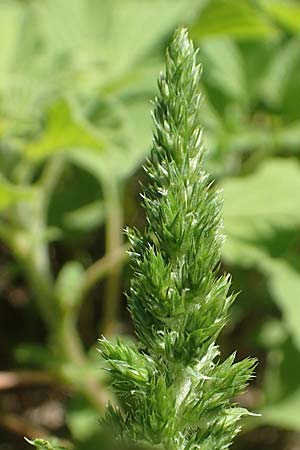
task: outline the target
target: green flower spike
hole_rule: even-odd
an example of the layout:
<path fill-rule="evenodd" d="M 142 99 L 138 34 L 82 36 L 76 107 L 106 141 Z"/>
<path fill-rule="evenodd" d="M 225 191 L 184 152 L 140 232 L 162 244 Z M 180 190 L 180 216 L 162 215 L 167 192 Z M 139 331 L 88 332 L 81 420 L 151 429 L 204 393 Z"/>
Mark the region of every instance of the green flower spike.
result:
<path fill-rule="evenodd" d="M 128 231 L 131 247 L 131 259 L 134 272 L 128 297 L 129 308 L 138 338 L 138 344 L 112 343 L 105 339 L 101 339 L 101 351 L 109 366 L 112 382 L 120 407 L 107 407 L 105 422 L 115 430 L 120 439 L 135 444 L 153 445 L 160 449 L 179 450 L 222 450 L 228 448 L 239 429 L 239 418 L 248 412 L 232 403 L 232 398 L 244 390 L 252 374 L 255 361 L 249 358 L 236 363 L 234 354 L 222 362 L 216 340 L 228 319 L 228 310 L 236 296 L 229 294 L 230 276 L 219 274 L 221 251 L 224 238 L 222 223 L 222 194 L 213 189 L 211 180 L 203 166 L 204 149 L 199 114 L 201 99 L 199 88 L 201 69 L 196 59 L 196 53 L 185 29 L 178 29 L 166 55 L 166 71 L 158 80 L 159 96 L 155 99 L 153 117 L 155 127 L 151 156 L 145 168 L 151 183 L 142 194 L 147 223 L 144 234 L 136 230 Z"/>

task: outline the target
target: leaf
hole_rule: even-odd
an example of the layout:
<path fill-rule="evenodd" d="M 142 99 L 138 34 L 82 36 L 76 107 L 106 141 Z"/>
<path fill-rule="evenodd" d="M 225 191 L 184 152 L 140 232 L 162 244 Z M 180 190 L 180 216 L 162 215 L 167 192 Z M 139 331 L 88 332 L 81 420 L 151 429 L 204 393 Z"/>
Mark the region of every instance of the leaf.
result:
<path fill-rule="evenodd" d="M 263 422 L 277 427 L 286 429 L 300 431 L 300 389 L 282 401 L 271 406 L 267 406 L 261 410 L 262 418 L 263 416 Z"/>
<path fill-rule="evenodd" d="M 247 242 L 255 240 L 258 236 L 271 234 L 275 227 L 294 227 L 300 225 L 300 198 L 297 194 L 300 190 L 300 168 L 298 162 L 292 159 L 274 159 L 266 160 L 255 173 L 241 178 L 235 178 L 227 179 L 223 182 L 224 196 L 224 219 L 226 232 L 230 238 L 238 239 L 242 239 Z"/>
<path fill-rule="evenodd" d="M 75 396 L 70 403 L 66 412 L 66 421 L 67 425 L 71 432 L 73 437 L 77 440 L 83 442 L 87 441 L 91 436 L 101 429 L 99 426 L 99 417 L 98 412 L 90 407 L 90 405 L 79 396 Z"/>
<path fill-rule="evenodd" d="M 300 150 L 300 121 L 295 121 L 278 130 L 277 131 L 276 140 L 277 138 L 278 147 L 281 148 L 285 148 L 292 151 L 299 152 Z"/>
<path fill-rule="evenodd" d="M 76 117 L 69 104 L 65 101 L 61 100 L 51 106 L 48 114 L 46 126 L 38 139 L 27 146 L 25 153 L 28 158 L 35 161 L 43 159 L 56 153 L 77 148 L 82 148 L 86 149 L 91 148 L 98 152 L 102 150 L 106 145 L 103 138 L 97 135 L 97 132 L 81 118 Z"/>
<path fill-rule="evenodd" d="M 67 447 L 62 447 L 59 443 L 59 441 L 55 440 L 51 441 L 47 441 L 43 439 L 38 439 L 30 440 L 26 438 L 24 439 L 30 444 L 37 448 L 39 450 L 43 450 L 41 449 L 48 450 L 65 450 L 66 448 Z"/>
<path fill-rule="evenodd" d="M 260 87 L 260 95 L 273 106 L 279 107 L 283 97 L 287 90 L 291 81 L 291 76 L 298 66 L 300 61 L 299 48 L 299 38 L 295 39 L 292 39 L 278 48 L 273 59 L 269 65 Z"/>
<path fill-rule="evenodd" d="M 2 87 L 1 85 L 6 82 L 8 74 L 13 67 L 15 53 L 18 45 L 18 27 L 21 23 L 22 17 L 22 10 L 19 5 L 15 2 L 2 2 L 0 5 L 1 10 L 0 17 L 0 87 Z"/>
<path fill-rule="evenodd" d="M 104 218 L 104 209 L 102 203 L 102 192 L 99 184 L 99 180 L 85 170 L 80 170 L 80 168 L 66 165 L 66 168 L 51 197 L 48 210 L 48 222 L 50 226 L 58 228 L 63 231 L 65 236 L 80 232 L 89 231 L 98 226 Z M 71 150 L 66 153 L 66 157 L 70 159 Z"/>
<path fill-rule="evenodd" d="M 300 351 L 300 329 L 299 325 L 300 311 L 300 264 L 298 272 L 290 265 L 283 260 L 274 258 L 270 259 L 266 259 L 262 261 L 261 265 L 268 278 L 268 283 L 271 294 L 272 293 L 273 297 L 281 311 L 286 325 L 292 335 L 294 343 Z"/>
<path fill-rule="evenodd" d="M 283 345 L 271 352 L 269 359 L 269 363 L 266 369 L 263 385 L 266 403 L 261 409 L 261 424 L 265 424 L 291 430 L 300 431 L 300 418 L 299 414 L 300 408 L 300 396 L 299 377 L 296 369 L 300 364 L 300 354 L 288 339 Z"/>
<path fill-rule="evenodd" d="M 27 367 L 40 369 L 42 368 L 49 368 L 53 362 L 53 356 L 50 350 L 45 348 L 45 345 L 26 342 L 22 342 L 15 347 L 14 353 L 14 357 L 17 363 L 23 367 Z"/>
<path fill-rule="evenodd" d="M 77 230 L 81 232 L 85 231 L 89 231 L 94 229 L 98 226 L 103 223 L 105 217 L 104 206 L 102 201 L 96 201 L 80 207 L 75 210 L 65 213 L 63 220 L 63 225 L 67 228 Z"/>
<path fill-rule="evenodd" d="M 294 0 L 260 0 L 260 3 L 263 9 L 273 18 L 290 31 L 298 35 L 300 28 L 300 6 L 298 2 Z"/>
<path fill-rule="evenodd" d="M 56 294 L 62 306 L 65 310 L 69 310 L 79 306 L 77 300 L 81 298 L 79 294 L 83 282 L 84 276 L 84 268 L 79 262 L 75 261 L 68 261 L 62 268 L 59 273 L 56 281 L 55 288 Z"/>
<path fill-rule="evenodd" d="M 244 100 L 245 96 L 247 99 L 246 75 L 244 71 L 244 66 L 241 53 L 240 52 L 237 45 L 231 40 L 227 38 L 210 38 L 201 41 L 199 47 L 200 47 L 201 59 L 203 62 L 205 78 L 211 84 L 218 88 L 226 94 L 235 99 Z"/>
<path fill-rule="evenodd" d="M 47 0 L 38 4 L 38 16 L 44 32 L 44 38 L 48 44 L 50 51 L 55 55 L 68 55 L 69 64 L 82 76 L 92 71 L 97 72 L 97 79 L 93 80 L 94 85 L 104 84 L 118 78 L 131 69 L 133 65 L 149 51 L 181 21 L 188 16 L 191 7 L 196 12 L 207 0 L 180 0 L 175 3 L 171 0 L 157 0 L 142 2 L 138 0 L 115 0 L 111 3 L 104 0 L 95 0 L 87 2 L 83 0 L 65 0 L 62 5 L 61 0 Z"/>
<path fill-rule="evenodd" d="M 91 173 L 100 181 L 102 181 L 113 174 L 116 180 L 124 180 L 133 173 L 136 168 L 140 166 L 149 150 L 149 145 L 151 133 L 151 118 L 149 112 L 149 106 L 143 97 L 136 96 L 132 96 L 126 99 L 121 98 L 119 102 L 115 104 L 115 110 L 119 109 L 120 114 L 118 123 L 116 127 L 110 129 L 106 128 L 105 133 L 109 143 L 104 152 L 98 152 L 92 149 L 83 149 L 77 148 L 70 152 L 68 156 L 73 162 Z M 101 120 L 97 123 L 101 127 Z"/>
<path fill-rule="evenodd" d="M 248 0 L 244 0 L 240 2 L 233 0 L 215 0 L 209 2 L 200 15 L 198 19 L 191 29 L 191 36 L 195 39 L 201 39 L 206 36 L 219 35 L 233 36 L 241 39 L 274 37 L 278 31 L 268 18 Z"/>
<path fill-rule="evenodd" d="M 5 209 L 14 204 L 20 201 L 25 200 L 32 199 L 35 194 L 35 190 L 32 188 L 18 186 L 12 184 L 6 180 L 0 174 L 0 211 Z"/>
<path fill-rule="evenodd" d="M 243 178 L 225 180 L 223 184 L 225 201 L 224 206 L 225 228 L 228 238 L 224 248 L 224 257 L 227 261 L 247 267 L 256 267 L 265 274 L 269 288 L 274 300 L 281 311 L 287 327 L 293 338 L 295 344 L 300 350 L 300 330 L 299 326 L 300 308 L 300 267 L 298 263 L 295 268 L 289 263 L 285 254 L 272 254 L 271 251 L 275 252 L 274 244 L 268 249 L 267 240 L 283 229 L 292 229 L 300 226 L 300 199 L 297 194 L 300 188 L 300 170 L 298 162 L 294 160 L 284 160 L 275 159 L 264 162 L 256 173 Z"/>
<path fill-rule="evenodd" d="M 224 256 L 225 260 L 233 264 L 238 264 L 246 268 L 254 267 L 259 270 L 265 275 L 268 287 L 274 301 L 281 312 L 285 326 L 292 338 L 295 346 L 300 350 L 300 330 L 299 326 L 300 308 L 300 266 L 296 269 L 284 258 L 278 258 L 274 257 L 262 246 L 261 242 L 257 241 L 248 242 L 241 239 L 229 238 L 224 250 Z"/>

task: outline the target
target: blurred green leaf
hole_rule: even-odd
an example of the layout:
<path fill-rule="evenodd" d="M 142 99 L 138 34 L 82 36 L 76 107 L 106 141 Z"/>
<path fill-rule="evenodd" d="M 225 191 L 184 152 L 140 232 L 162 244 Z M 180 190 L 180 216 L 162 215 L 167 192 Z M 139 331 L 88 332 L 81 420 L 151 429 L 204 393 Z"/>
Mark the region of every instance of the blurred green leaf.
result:
<path fill-rule="evenodd" d="M 50 226 L 55 227 L 63 231 L 64 236 L 69 236 L 72 234 L 90 231 L 101 224 L 104 218 L 104 209 L 102 203 L 102 192 L 99 184 L 99 180 L 88 172 L 70 164 L 65 164 L 65 169 L 60 178 L 51 197 L 48 210 L 48 222 Z M 67 157 L 73 151 L 71 150 L 66 153 Z"/>
<path fill-rule="evenodd" d="M 296 160 L 288 159 L 271 159 L 263 162 L 255 173 L 244 177 L 227 179 L 223 182 L 224 196 L 224 219 L 226 232 L 230 238 L 239 239 L 250 242 L 260 236 L 272 233 L 274 227 L 292 227 L 300 225 L 300 198 L 297 194 L 300 190 L 300 168 L 299 164 Z"/>
<path fill-rule="evenodd" d="M 58 440 L 53 440 L 49 441 L 42 439 L 38 439 L 30 440 L 25 438 L 27 442 L 35 447 L 39 450 L 43 450 L 41 449 L 48 450 L 64 450 L 67 448 L 62 446 L 61 446 Z"/>
<path fill-rule="evenodd" d="M 50 53 L 63 58 L 66 54 L 68 58 L 66 62 L 73 68 L 75 74 L 82 79 L 87 79 L 94 85 L 103 85 L 119 77 L 130 69 L 132 65 L 172 30 L 176 25 L 187 17 L 191 8 L 196 11 L 208 0 L 180 0 L 175 3 L 171 0 L 154 0 L 150 2 L 142 2 L 138 0 L 115 0 L 111 3 L 104 0 L 94 0 L 87 2 L 83 0 L 65 0 L 63 4 L 58 0 L 47 0 L 38 4 L 38 15 L 44 34 L 44 38 L 48 44 Z"/>
<path fill-rule="evenodd" d="M 277 319 L 269 319 L 263 323 L 261 328 L 259 332 L 258 339 L 259 345 L 269 350 L 270 349 L 279 347 L 287 338 L 287 332 L 286 328 L 281 320 Z"/>
<path fill-rule="evenodd" d="M 39 368 L 44 367 L 49 368 L 53 359 L 53 356 L 49 349 L 45 348 L 45 345 L 30 343 L 22 342 L 15 348 L 14 353 L 14 357 L 17 363 L 26 367 L 34 368 L 33 367 Z"/>
<path fill-rule="evenodd" d="M 273 259 L 266 259 L 262 261 L 261 265 L 268 278 L 268 284 L 273 297 L 282 313 L 287 327 L 292 335 L 294 343 L 300 351 L 300 329 L 299 325 L 300 311 L 300 264 L 297 272 L 291 265 L 287 264 L 284 260 L 272 258 Z"/>
<path fill-rule="evenodd" d="M 119 122 L 116 128 L 108 129 L 105 130 L 106 135 L 110 142 L 104 152 L 97 152 L 91 149 L 88 150 L 77 148 L 70 152 L 68 156 L 73 162 L 92 174 L 100 181 L 113 177 L 118 181 L 126 178 L 131 175 L 141 164 L 144 160 L 149 148 L 151 129 L 151 118 L 149 112 L 149 107 L 143 98 L 133 96 L 127 99 L 121 99 L 116 104 L 114 108 L 120 112 Z"/>
<path fill-rule="evenodd" d="M 205 72 L 205 79 L 212 85 L 218 88 L 230 97 L 243 101 L 247 96 L 247 92 L 246 79 L 244 69 L 243 60 L 237 45 L 231 40 L 227 38 L 208 38 L 200 42 L 200 52 Z"/>
<path fill-rule="evenodd" d="M 27 157 L 33 160 L 43 159 L 56 153 L 76 148 L 81 148 L 85 149 L 92 148 L 97 152 L 103 150 L 105 143 L 103 138 L 98 135 L 96 130 L 92 129 L 92 127 L 81 118 L 77 117 L 71 109 L 69 104 L 62 100 L 51 106 L 48 115 L 45 128 L 38 139 L 27 146 L 26 151 Z"/>
<path fill-rule="evenodd" d="M 254 239 L 250 242 L 242 239 L 229 238 L 224 251 L 224 256 L 225 260 L 233 264 L 237 264 L 248 268 L 254 267 L 262 272 L 266 277 L 267 285 L 272 297 L 282 314 L 285 327 L 292 337 L 295 346 L 300 350 L 300 330 L 299 326 L 300 308 L 300 266 L 296 269 L 284 258 L 277 258 L 272 256 L 262 244 Z"/>
<path fill-rule="evenodd" d="M 260 89 L 262 97 L 266 100 L 273 106 L 279 107 L 281 102 L 285 93 L 288 88 L 291 81 L 291 76 L 298 66 L 300 61 L 299 40 L 295 38 L 288 41 L 278 48 L 270 64 L 269 64 L 261 84 Z"/>
<path fill-rule="evenodd" d="M 300 5 L 298 1 L 292 0 L 260 0 L 260 3 L 264 10 L 269 13 L 272 18 L 273 18 L 290 31 L 294 33 L 299 33 L 300 29 Z"/>
<path fill-rule="evenodd" d="M 225 220 L 225 227 L 228 238 L 224 248 L 224 256 L 227 261 L 249 267 L 257 267 L 266 275 L 268 285 L 274 299 L 282 313 L 287 327 L 293 338 L 295 344 L 300 350 L 300 330 L 299 326 L 300 308 L 300 267 L 295 268 L 282 257 L 277 257 L 271 254 L 266 246 L 266 240 L 276 233 L 278 229 L 300 227 L 300 199 L 297 194 L 300 188 L 300 168 L 298 162 L 294 160 L 273 159 L 266 162 L 260 166 L 257 172 L 244 178 L 228 179 L 223 183 L 225 202 L 224 206 Z"/>
<path fill-rule="evenodd" d="M 276 138 L 279 146 L 281 148 L 285 148 L 294 151 L 298 153 L 300 150 L 300 121 L 296 121 L 278 130 Z"/>
<path fill-rule="evenodd" d="M 260 411 L 262 415 L 260 421 L 261 423 L 291 430 L 300 431 L 299 413 L 300 409 L 300 393 L 298 368 L 300 364 L 300 352 L 287 340 L 284 344 L 271 351 L 268 357 L 269 363 L 266 369 L 265 377 L 263 386 L 266 399 L 265 404 Z"/>
<path fill-rule="evenodd" d="M 80 295 L 77 295 L 80 291 L 84 277 L 84 269 L 82 265 L 77 261 L 68 261 L 62 268 L 59 273 L 56 281 L 55 290 L 63 308 L 68 311 L 69 310 L 78 307 L 78 299 L 80 299 Z"/>
<path fill-rule="evenodd" d="M 67 228 L 72 229 L 83 232 L 91 230 L 102 224 L 104 220 L 105 216 L 104 205 L 102 201 L 96 201 L 80 207 L 72 211 L 68 212 L 64 216 L 63 223 Z"/>
<path fill-rule="evenodd" d="M 198 21 L 191 27 L 191 34 L 193 39 L 201 39 L 206 36 L 221 35 L 233 36 L 244 39 L 255 38 L 261 38 L 272 37 L 276 35 L 278 31 L 268 18 L 258 8 L 254 6 L 252 2 L 245 0 L 237 2 L 236 0 L 214 0 L 209 2 L 206 7 L 199 16 Z"/>
<path fill-rule="evenodd" d="M 0 174 L 0 211 L 5 209 L 10 206 L 22 200 L 26 200 L 33 199 L 35 194 L 35 190 L 33 188 L 17 186 L 12 184 L 6 180 Z"/>
<path fill-rule="evenodd" d="M 260 411 L 263 417 L 263 422 L 281 428 L 290 429 L 298 431 L 300 430 L 300 388 L 298 390 L 288 397 L 282 401 L 271 406 L 267 406 Z"/>
<path fill-rule="evenodd" d="M 66 423 L 75 439 L 82 442 L 86 441 L 98 431 L 100 430 L 99 419 L 99 415 L 97 411 L 92 409 L 88 403 L 79 397 L 74 397 L 68 407 L 66 414 Z"/>

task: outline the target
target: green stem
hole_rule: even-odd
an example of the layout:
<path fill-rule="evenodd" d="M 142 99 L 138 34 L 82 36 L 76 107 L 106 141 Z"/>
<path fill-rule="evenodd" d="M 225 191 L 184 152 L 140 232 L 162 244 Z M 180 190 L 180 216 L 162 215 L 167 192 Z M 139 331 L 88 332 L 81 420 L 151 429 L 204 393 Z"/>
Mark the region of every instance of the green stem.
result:
<path fill-rule="evenodd" d="M 103 414 L 106 405 L 112 398 L 89 371 L 87 359 L 76 327 L 76 315 L 69 312 L 62 315 L 56 335 L 56 347 L 60 345 L 60 352 L 62 352 L 63 359 L 67 362 L 71 362 L 78 369 L 84 370 L 84 377 L 75 377 L 70 374 L 62 374 L 63 380 L 69 384 L 73 385 L 77 391 L 81 392 L 100 414 Z"/>
<path fill-rule="evenodd" d="M 42 228 L 42 224 L 35 219 L 32 225 L 32 231 L 17 231 L 11 235 L 11 239 L 10 243 L 11 249 L 16 258 L 19 262 L 26 277 L 29 285 L 37 304 L 41 316 L 50 332 L 54 332 L 58 313 L 56 300 L 53 294 L 53 284 L 54 282 L 49 265 L 48 253 L 46 245 L 41 238 Z"/>
<path fill-rule="evenodd" d="M 38 262 L 41 261 L 42 247 L 35 249 L 35 253 L 25 256 L 19 258 L 25 274 L 32 291 L 42 317 L 49 331 L 50 337 L 50 341 L 52 340 L 53 346 L 59 353 L 63 362 L 70 363 L 79 368 L 88 368 L 88 363 L 76 326 L 77 316 L 70 312 L 66 313 L 59 308 L 54 287 L 54 280 L 51 280 L 50 274 L 45 269 L 45 265 Z M 74 380 L 72 376 L 64 375 L 62 377 L 67 384 L 71 384 L 76 390 L 81 392 L 94 407 L 102 414 L 105 406 L 108 400 L 108 396 L 103 388 L 92 376 L 88 375 L 78 383 L 78 380 Z M 46 253 L 46 246 L 44 250 Z"/>
<path fill-rule="evenodd" d="M 47 225 L 46 220 L 49 200 L 62 170 L 62 160 L 54 159 L 46 166 L 39 183 L 40 190 L 37 194 L 35 202 L 19 204 L 13 218 L 16 227 L 15 231 L 3 230 L 2 235 L 6 235 L 6 241 L 18 261 L 26 277 L 41 316 L 49 332 L 51 342 L 63 363 L 70 363 L 78 368 L 87 369 L 89 365 L 76 327 L 77 318 L 76 311 L 64 311 L 57 298 L 55 284 L 50 265 L 46 232 Z M 108 398 L 106 391 L 94 377 L 88 374 L 84 379 L 76 380 L 70 375 L 61 373 L 60 367 L 58 367 L 58 373 L 63 380 L 85 396 L 94 407 L 102 414 Z"/>
<path fill-rule="evenodd" d="M 111 271 L 114 270 L 115 266 L 120 264 L 128 258 L 127 251 L 129 247 L 127 244 L 117 249 L 112 253 L 107 254 L 102 258 L 98 260 L 89 267 L 86 271 L 84 284 L 81 291 L 81 296 L 84 298 L 93 287 L 102 280 L 105 275 Z"/>
<path fill-rule="evenodd" d="M 104 193 L 106 205 L 107 220 L 106 225 L 106 255 L 112 255 L 117 253 L 123 244 L 123 214 L 119 186 L 115 180 L 106 180 L 104 187 Z M 113 335 L 116 330 L 118 311 L 118 305 L 119 301 L 122 264 L 120 260 L 118 261 L 111 270 L 107 279 L 105 292 L 104 305 L 101 328 L 101 332 L 106 336 Z"/>

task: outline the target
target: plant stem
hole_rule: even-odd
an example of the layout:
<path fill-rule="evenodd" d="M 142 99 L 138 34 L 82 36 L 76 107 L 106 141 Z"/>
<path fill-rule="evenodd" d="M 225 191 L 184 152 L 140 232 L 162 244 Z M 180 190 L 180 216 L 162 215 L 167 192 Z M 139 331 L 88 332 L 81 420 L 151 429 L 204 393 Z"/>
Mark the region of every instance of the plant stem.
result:
<path fill-rule="evenodd" d="M 67 362 L 71 362 L 77 369 L 88 369 L 88 363 L 76 326 L 76 316 L 69 312 L 63 315 L 60 322 L 60 327 L 57 332 L 56 341 L 56 347 L 60 342 L 63 359 Z M 84 381 L 80 378 L 79 380 L 71 375 L 71 379 L 68 375 L 64 374 L 61 376 L 66 382 L 76 386 L 76 389 L 81 392 L 96 409 L 102 414 L 108 401 L 111 400 L 111 396 L 103 388 L 94 377 L 90 374 L 88 370 L 85 370 Z"/>
<path fill-rule="evenodd" d="M 102 280 L 105 275 L 115 268 L 115 266 L 120 264 L 128 258 L 127 251 L 129 247 L 127 244 L 114 250 L 114 252 L 107 254 L 102 258 L 98 260 L 89 267 L 86 271 L 85 280 L 81 294 L 84 298 L 90 290 L 95 286 L 95 284 Z"/>
<path fill-rule="evenodd" d="M 121 199 L 118 183 L 114 180 L 108 180 L 108 178 L 104 184 L 104 193 L 106 205 L 107 218 L 106 227 L 106 255 L 112 255 L 119 251 L 123 244 L 123 234 L 122 230 L 123 226 L 123 219 Z M 101 332 L 106 336 L 114 334 L 116 330 L 120 289 L 120 281 L 122 265 L 120 259 L 114 266 L 110 272 L 106 282 L 104 304 L 101 327 Z"/>
<path fill-rule="evenodd" d="M 10 389 L 21 386 L 30 385 L 45 385 L 54 383 L 54 378 L 46 372 L 42 371 L 24 371 L 14 372 L 0 371 L 0 391 Z"/>
<path fill-rule="evenodd" d="M 17 233 L 13 236 L 12 243 L 12 249 L 15 256 L 19 262 L 28 281 L 28 283 L 36 301 L 41 316 L 48 329 L 53 333 L 55 330 L 57 317 L 58 313 L 56 300 L 53 294 L 53 280 L 50 272 L 47 248 L 45 246 L 42 242 L 38 242 L 39 238 L 39 232 L 35 225 L 33 225 L 33 232 L 28 237 L 27 233 Z"/>
<path fill-rule="evenodd" d="M 12 432 L 22 436 L 26 436 L 30 438 L 49 437 L 49 433 L 43 428 L 39 426 L 34 425 L 27 421 L 23 418 L 17 415 L 13 414 L 0 414 L 0 426 Z"/>
<path fill-rule="evenodd" d="M 70 374 L 62 374 L 63 365 L 69 363 L 82 369 L 87 369 L 89 365 L 76 326 L 77 319 L 76 311 L 64 311 L 58 301 L 55 288 L 55 284 L 50 265 L 46 232 L 47 225 L 46 221 L 47 209 L 51 194 L 61 172 L 62 166 L 62 160 L 54 160 L 48 164 L 43 173 L 40 183 L 35 202 L 19 204 L 15 214 L 14 221 L 16 225 L 14 232 L 7 232 L 8 238 L 7 243 L 21 266 L 33 295 L 42 318 L 49 332 L 49 339 L 62 362 L 62 366 L 57 368 L 57 373 L 62 380 L 84 395 L 93 406 L 102 414 L 109 397 L 97 379 L 88 373 L 83 379 L 77 380 Z"/>

